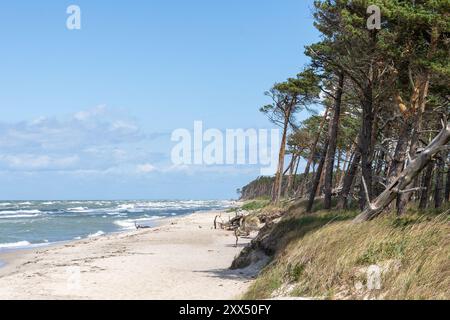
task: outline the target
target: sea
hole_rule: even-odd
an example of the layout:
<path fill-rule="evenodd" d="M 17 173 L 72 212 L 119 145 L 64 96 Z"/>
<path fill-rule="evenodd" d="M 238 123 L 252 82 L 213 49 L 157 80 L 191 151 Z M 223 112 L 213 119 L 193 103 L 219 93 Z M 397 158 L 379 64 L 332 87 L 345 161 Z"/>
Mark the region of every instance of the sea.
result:
<path fill-rule="evenodd" d="M 225 200 L 187 200 L 173 201 L 169 200 L 159 201 L 105 201 L 0 201 L 0 252 L 44 246 L 55 243 L 66 241 L 98 237 L 106 234 L 135 229 L 135 223 L 144 226 L 155 226 L 157 221 L 164 218 L 185 215 L 196 212 L 227 209 L 234 206 L 234 202 Z"/>

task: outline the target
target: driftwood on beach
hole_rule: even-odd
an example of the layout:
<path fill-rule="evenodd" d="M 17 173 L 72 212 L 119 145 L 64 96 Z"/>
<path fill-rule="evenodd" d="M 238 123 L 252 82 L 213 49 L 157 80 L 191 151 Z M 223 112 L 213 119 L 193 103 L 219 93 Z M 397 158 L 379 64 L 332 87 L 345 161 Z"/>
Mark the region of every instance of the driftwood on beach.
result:
<path fill-rule="evenodd" d="M 149 229 L 152 227 L 148 226 L 140 225 L 135 222 L 135 224 L 134 222 L 136 230 L 143 229 Z"/>
<path fill-rule="evenodd" d="M 219 228 L 223 230 L 229 231 L 233 231 L 234 235 L 235 235 L 236 241 L 235 245 L 237 246 L 240 237 L 244 236 L 245 237 L 249 236 L 251 232 L 259 230 L 259 226 L 261 222 L 259 218 L 255 215 L 247 215 L 238 212 L 241 210 L 236 210 L 236 216 L 231 218 L 226 222 L 220 222 L 216 221 L 221 217 L 221 215 L 217 215 L 214 220 L 214 227 L 215 229 Z"/>

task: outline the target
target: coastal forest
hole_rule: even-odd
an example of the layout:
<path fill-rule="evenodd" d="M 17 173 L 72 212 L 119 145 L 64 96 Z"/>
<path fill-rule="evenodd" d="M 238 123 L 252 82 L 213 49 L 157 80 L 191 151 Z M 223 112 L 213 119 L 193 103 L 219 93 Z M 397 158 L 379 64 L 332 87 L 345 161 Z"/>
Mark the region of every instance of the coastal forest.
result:
<path fill-rule="evenodd" d="M 244 249 L 232 266 L 238 268 L 269 257 L 269 262 L 247 294 L 246 298 L 267 298 L 279 296 L 300 296 L 334 298 L 450 298 L 450 247 L 449 243 L 450 159 L 449 89 L 450 79 L 449 53 L 450 45 L 450 2 L 446 0 L 322 0 L 315 1 L 313 9 L 314 25 L 321 34 L 320 41 L 304 47 L 309 63 L 284 81 L 275 83 L 266 93 L 269 103 L 260 109 L 270 121 L 281 128 L 282 136 L 277 173 L 272 177 L 260 177 L 239 190 L 246 210 L 266 223 L 250 246 Z M 370 287 L 365 275 L 375 265 L 382 275 L 379 286 Z M 310 115 L 304 121 L 297 121 L 299 113 Z"/>

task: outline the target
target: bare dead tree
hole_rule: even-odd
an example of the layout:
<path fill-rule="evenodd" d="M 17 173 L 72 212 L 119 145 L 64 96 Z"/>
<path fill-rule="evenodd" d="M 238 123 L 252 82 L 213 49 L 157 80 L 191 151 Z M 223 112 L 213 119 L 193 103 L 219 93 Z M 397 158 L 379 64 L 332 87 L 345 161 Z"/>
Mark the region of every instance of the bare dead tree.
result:
<path fill-rule="evenodd" d="M 416 158 L 411 160 L 404 170 L 391 180 L 391 182 L 385 190 L 371 203 L 367 196 L 368 206 L 360 215 L 355 218 L 354 222 L 361 222 L 371 220 L 381 214 L 386 207 L 396 198 L 398 194 L 407 193 L 414 191 L 418 188 L 410 189 L 405 189 L 410 185 L 414 178 L 420 174 L 421 172 L 439 152 L 447 151 L 449 148 L 448 144 L 450 140 L 450 126 L 445 118 L 443 121 L 443 127 L 441 131 L 423 151 L 418 154 Z"/>

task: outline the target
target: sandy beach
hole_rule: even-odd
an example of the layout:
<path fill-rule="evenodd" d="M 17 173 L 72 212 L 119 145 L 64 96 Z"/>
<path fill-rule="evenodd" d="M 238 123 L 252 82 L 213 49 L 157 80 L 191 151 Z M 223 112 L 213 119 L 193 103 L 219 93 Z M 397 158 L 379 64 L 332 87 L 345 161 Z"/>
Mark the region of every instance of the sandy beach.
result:
<path fill-rule="evenodd" d="M 214 230 L 213 221 L 218 212 L 204 212 L 178 218 L 166 219 L 156 228 L 113 234 L 61 244 L 43 248 L 0 254 L 0 260 L 7 263 L 0 271 L 0 299 L 201 299 L 236 299 L 245 291 L 257 271 L 256 267 L 235 271 L 228 270 L 233 259 L 250 239 L 240 239 L 240 244 L 236 248 L 234 233 L 221 230 Z M 221 213 L 224 219 L 228 218 L 228 213 Z"/>

